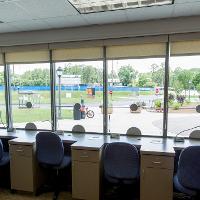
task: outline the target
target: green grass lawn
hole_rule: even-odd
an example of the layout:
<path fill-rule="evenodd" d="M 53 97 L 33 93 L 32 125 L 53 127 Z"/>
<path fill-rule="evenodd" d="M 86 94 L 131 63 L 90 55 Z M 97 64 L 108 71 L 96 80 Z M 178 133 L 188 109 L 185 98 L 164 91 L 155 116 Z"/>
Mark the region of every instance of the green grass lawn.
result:
<path fill-rule="evenodd" d="M 32 108 L 34 109 L 20 109 L 17 108 L 13 109 L 13 119 L 14 123 L 26 122 L 30 122 L 41 121 L 50 120 L 51 116 L 51 112 L 50 109 Z M 72 119 L 73 115 L 73 114 L 72 110 L 62 110 L 62 118 L 65 119 Z"/>
<path fill-rule="evenodd" d="M 30 122 L 41 121 L 50 120 L 51 116 L 51 112 L 50 109 L 35 108 L 31 109 L 24 109 L 14 108 L 13 111 L 13 122 L 16 123 Z M 62 110 L 62 119 L 72 119 L 73 117 L 73 111 L 71 110 Z M 5 110 L 2 110 L 2 117 L 3 123 L 7 123 L 6 122 Z"/>
<path fill-rule="evenodd" d="M 13 122 L 15 123 L 30 122 L 41 121 L 50 120 L 51 113 L 50 108 L 50 91 L 38 91 L 41 97 L 41 104 L 49 104 L 49 108 L 40 108 L 24 109 L 20 109 L 17 107 L 13 107 Z M 72 104 L 79 103 L 81 102 L 81 98 L 84 99 L 85 105 L 89 104 L 94 103 L 102 104 L 103 100 L 103 92 L 99 91 L 96 91 L 96 93 L 95 97 L 89 97 L 86 93 L 86 91 L 62 91 L 61 94 L 61 104 Z M 130 98 L 135 95 L 133 92 L 129 92 L 125 91 L 126 92 L 118 91 L 113 91 L 112 97 L 112 101 L 120 101 L 123 99 Z M 65 119 L 72 119 L 73 117 L 73 111 L 71 110 L 62 109 L 62 118 Z M 18 101 L 19 95 L 17 91 L 12 91 L 12 104 L 18 104 Z M 5 97 L 4 92 L 0 91 L 0 104 L 5 104 Z M 1 108 L 2 114 L 2 119 L 5 124 L 6 119 L 5 114 L 5 107 Z M 142 92 L 139 94 L 144 95 L 149 95 L 153 93 L 151 92 Z M 66 93 L 71 93 L 71 98 L 66 98 Z M 111 101 L 111 97 L 109 93 L 108 97 L 109 101 Z M 56 96 L 58 99 L 58 91 L 56 91 Z"/>

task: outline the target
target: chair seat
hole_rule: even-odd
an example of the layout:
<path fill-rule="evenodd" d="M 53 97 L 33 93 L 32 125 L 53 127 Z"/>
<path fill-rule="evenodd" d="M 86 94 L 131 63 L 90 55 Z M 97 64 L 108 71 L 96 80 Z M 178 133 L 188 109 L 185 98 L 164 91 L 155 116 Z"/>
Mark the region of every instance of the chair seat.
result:
<path fill-rule="evenodd" d="M 0 166 L 4 166 L 8 164 L 10 161 L 9 153 L 8 152 L 4 152 L 3 155 L 2 159 L 0 161 Z"/>
<path fill-rule="evenodd" d="M 178 178 L 177 174 L 175 177 L 174 175 L 174 185 L 177 190 L 182 193 L 186 194 L 190 196 L 196 196 L 197 194 L 197 192 L 188 188 L 187 188 L 182 185 L 181 184 L 178 179 Z"/>
<path fill-rule="evenodd" d="M 105 173 L 105 177 L 108 182 L 115 184 L 123 183 L 124 184 L 128 184 L 126 185 L 131 184 L 132 184 L 136 182 L 138 179 L 139 178 L 134 177 L 136 178 L 128 179 L 121 179 L 110 176 L 106 174 Z"/>
<path fill-rule="evenodd" d="M 54 167 L 54 169 L 62 169 L 68 167 L 71 163 L 71 157 L 69 156 L 64 156 L 62 162 L 59 166 Z"/>

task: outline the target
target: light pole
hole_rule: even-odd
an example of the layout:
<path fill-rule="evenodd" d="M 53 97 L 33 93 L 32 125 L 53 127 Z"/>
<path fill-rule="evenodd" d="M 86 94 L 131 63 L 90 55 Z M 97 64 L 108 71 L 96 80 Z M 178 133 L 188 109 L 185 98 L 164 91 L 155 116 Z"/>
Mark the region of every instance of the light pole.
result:
<path fill-rule="evenodd" d="M 192 81 L 190 79 L 189 82 L 189 102 L 190 100 L 190 95 L 191 85 Z"/>
<path fill-rule="evenodd" d="M 58 119 L 61 119 L 61 77 L 63 73 L 63 69 L 60 67 L 58 67 L 56 71 L 57 72 L 58 80 L 59 91 L 57 92 L 59 92 L 58 96 L 59 100 L 59 104 L 58 115 Z"/>

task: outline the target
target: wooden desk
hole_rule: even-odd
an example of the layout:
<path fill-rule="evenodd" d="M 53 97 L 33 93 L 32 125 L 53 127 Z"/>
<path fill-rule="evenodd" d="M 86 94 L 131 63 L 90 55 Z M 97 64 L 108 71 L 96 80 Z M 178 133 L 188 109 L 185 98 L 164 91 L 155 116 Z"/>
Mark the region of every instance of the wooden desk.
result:
<path fill-rule="evenodd" d="M 182 149 L 189 146 L 200 145 L 200 141 L 196 140 L 186 139 L 184 143 L 174 143 L 173 138 L 169 138 L 141 137 L 122 136 L 118 139 L 113 139 L 107 136 L 96 134 L 77 134 L 65 133 L 64 136 L 60 136 L 64 143 L 74 143 L 71 145 L 72 153 L 72 176 L 73 184 L 72 193 L 74 198 L 90 200 L 100 200 L 100 180 L 101 152 L 104 144 L 114 142 L 126 142 L 134 145 L 140 149 L 141 157 L 141 200 L 172 200 L 173 190 L 173 173 L 175 149 Z M 14 133 L 11 132 L 7 133 L 6 130 L 0 130 L 0 138 L 12 139 L 8 142 L 11 145 L 32 146 L 34 150 L 35 138 L 37 132 L 33 131 L 18 131 Z M 34 191 L 37 187 L 38 182 L 30 178 L 33 184 L 31 189 L 20 187 L 25 191 L 29 190 Z M 12 161 L 12 155 L 11 156 L 11 184 L 14 174 L 14 165 Z M 37 172 L 33 171 L 26 176 L 33 176 Z M 95 175 L 92 177 L 89 176 L 91 171 Z M 34 158 L 34 151 L 32 151 L 32 155 Z M 10 148 L 12 154 L 14 150 Z M 31 162 L 27 158 L 26 162 Z M 13 189 L 17 188 L 16 184 Z M 28 164 L 22 164 L 28 166 Z"/>

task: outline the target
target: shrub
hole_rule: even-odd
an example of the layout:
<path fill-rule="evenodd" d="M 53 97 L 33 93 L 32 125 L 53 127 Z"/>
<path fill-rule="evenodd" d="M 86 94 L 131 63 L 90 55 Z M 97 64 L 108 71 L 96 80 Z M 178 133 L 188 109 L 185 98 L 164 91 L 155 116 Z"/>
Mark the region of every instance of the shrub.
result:
<path fill-rule="evenodd" d="M 155 103 L 155 108 L 161 108 L 161 100 L 156 100 Z"/>
<path fill-rule="evenodd" d="M 175 99 L 175 95 L 171 93 L 169 93 L 168 97 L 169 101 L 174 101 Z"/>
<path fill-rule="evenodd" d="M 176 98 L 178 103 L 182 105 L 180 106 L 182 106 L 185 100 L 185 96 L 183 95 L 177 95 L 177 97 Z"/>
<path fill-rule="evenodd" d="M 177 103 L 177 102 L 173 104 L 173 110 L 179 110 L 180 106 L 180 103 Z"/>
<path fill-rule="evenodd" d="M 186 99 L 185 102 L 186 104 L 190 104 L 192 102 L 190 100 Z"/>
<path fill-rule="evenodd" d="M 136 102 L 136 105 L 140 107 L 146 106 L 146 104 L 143 100 L 142 102 Z"/>

